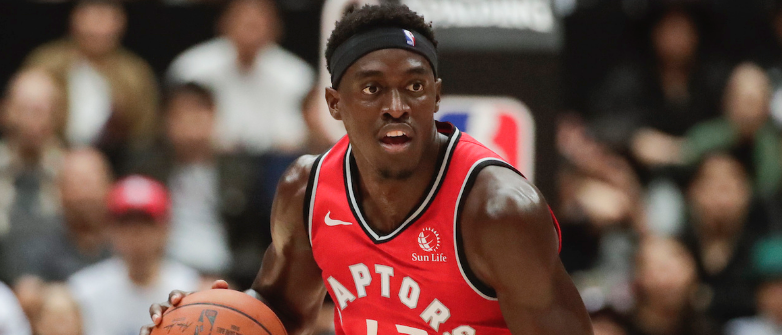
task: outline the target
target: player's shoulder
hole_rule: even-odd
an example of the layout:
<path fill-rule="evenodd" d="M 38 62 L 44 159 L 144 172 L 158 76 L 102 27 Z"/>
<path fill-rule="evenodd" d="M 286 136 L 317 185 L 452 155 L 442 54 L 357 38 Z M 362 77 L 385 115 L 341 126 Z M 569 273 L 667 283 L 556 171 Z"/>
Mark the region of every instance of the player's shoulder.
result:
<path fill-rule="evenodd" d="M 290 165 L 280 179 L 278 183 L 275 196 L 272 207 L 272 216 L 271 228 L 273 240 L 275 244 L 283 244 L 289 241 L 298 241 L 304 244 L 309 244 L 306 232 L 304 228 L 304 211 L 307 191 L 311 173 L 318 156 L 309 155 L 305 155 L 300 157 Z"/>
<path fill-rule="evenodd" d="M 525 243 L 524 249 L 533 250 L 550 250 L 556 252 L 559 246 L 558 229 L 547 203 L 540 191 L 530 182 L 515 171 L 503 166 L 488 166 L 479 172 L 474 185 L 467 197 L 462 213 L 461 225 L 464 237 L 471 236 L 480 240 L 492 240 L 500 236 L 512 237 L 511 240 Z"/>
<path fill-rule="evenodd" d="M 517 172 L 504 166 L 488 166 L 479 171 L 475 183 L 468 196 L 465 206 L 466 215 L 476 218 L 481 222 L 502 224 L 507 222 L 511 223 L 526 222 L 534 218 L 541 218 L 550 219 L 548 205 L 540 192 L 532 183 Z"/>
<path fill-rule="evenodd" d="M 281 191 L 288 193 L 299 191 L 307 186 L 313 167 L 319 156 L 315 155 L 302 155 L 293 162 L 287 169 L 279 181 L 278 189 L 278 193 Z"/>

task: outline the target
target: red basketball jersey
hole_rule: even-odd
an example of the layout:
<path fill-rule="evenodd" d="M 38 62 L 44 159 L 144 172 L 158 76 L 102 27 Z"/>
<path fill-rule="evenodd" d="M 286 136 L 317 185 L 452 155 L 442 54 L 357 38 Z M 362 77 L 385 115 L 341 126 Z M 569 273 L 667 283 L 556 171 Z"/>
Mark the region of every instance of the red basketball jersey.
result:
<path fill-rule="evenodd" d="M 497 155 L 469 136 L 447 123 L 438 123 L 438 130 L 449 137 L 447 148 L 438 160 L 438 169 L 424 197 L 397 229 L 387 234 L 376 233 L 367 222 L 356 189 L 356 166 L 347 137 L 340 140 L 334 147 L 315 162 L 308 185 L 305 218 L 315 260 L 321 269 L 324 282 L 335 304 L 335 326 L 337 335 L 445 334 L 458 335 L 510 334 L 502 315 L 494 291 L 478 280 L 470 270 L 462 249 L 459 222 L 460 209 L 479 171 L 486 166 L 497 165 L 514 169 Z"/>

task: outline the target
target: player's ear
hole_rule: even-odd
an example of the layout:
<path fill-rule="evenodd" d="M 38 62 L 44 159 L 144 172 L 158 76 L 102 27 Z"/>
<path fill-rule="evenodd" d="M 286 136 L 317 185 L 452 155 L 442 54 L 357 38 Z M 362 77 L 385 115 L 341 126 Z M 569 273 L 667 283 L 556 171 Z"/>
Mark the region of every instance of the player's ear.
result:
<path fill-rule="evenodd" d="M 331 115 L 335 120 L 342 120 L 342 118 L 338 108 L 340 97 L 339 92 L 335 89 L 330 87 L 326 87 L 325 92 L 325 96 L 327 103 L 328 108 Z"/>
<path fill-rule="evenodd" d="M 442 78 L 437 78 L 435 85 L 436 94 L 435 97 L 436 101 L 435 112 L 436 114 L 439 110 L 441 99 L 441 98 Z"/>

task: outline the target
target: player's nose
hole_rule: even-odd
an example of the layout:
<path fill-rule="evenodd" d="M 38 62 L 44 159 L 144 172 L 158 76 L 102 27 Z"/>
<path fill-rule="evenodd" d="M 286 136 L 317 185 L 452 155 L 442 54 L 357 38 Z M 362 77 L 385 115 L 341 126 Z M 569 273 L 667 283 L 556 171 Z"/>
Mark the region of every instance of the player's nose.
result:
<path fill-rule="evenodd" d="M 402 119 L 406 118 L 409 114 L 410 110 L 410 106 L 405 100 L 403 95 L 397 90 L 392 90 L 390 95 L 383 108 L 383 114 L 389 118 L 394 119 Z"/>

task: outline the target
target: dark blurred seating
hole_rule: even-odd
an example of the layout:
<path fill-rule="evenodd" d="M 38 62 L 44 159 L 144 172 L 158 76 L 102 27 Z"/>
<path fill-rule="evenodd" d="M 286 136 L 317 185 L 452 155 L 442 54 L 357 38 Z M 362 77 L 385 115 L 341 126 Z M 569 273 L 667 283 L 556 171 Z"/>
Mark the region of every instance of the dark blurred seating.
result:
<path fill-rule="evenodd" d="M 782 329 L 782 236 L 778 233 L 758 241 L 753 248 L 752 257 L 752 277 L 760 283 L 754 295 L 757 306 L 757 312 L 755 316 L 736 319 L 732 320 L 726 327 L 726 335 L 778 335 Z"/>
<path fill-rule="evenodd" d="M 688 196 L 689 220 L 683 239 L 689 250 L 695 257 L 698 274 L 708 289 L 709 297 L 707 303 L 709 315 L 722 324 L 733 318 L 754 314 L 753 282 L 747 275 L 751 267 L 751 250 L 755 242 L 768 232 L 769 224 L 768 218 L 763 206 L 752 196 L 751 181 L 747 172 L 737 159 L 725 153 L 713 153 L 702 160 L 687 191 Z"/>
<path fill-rule="evenodd" d="M 680 242 L 672 239 L 650 237 L 641 241 L 638 247 L 635 270 L 635 306 L 630 315 L 630 329 L 627 333 L 633 335 L 716 335 L 721 334 L 720 327 L 709 319 L 701 308 L 699 292 L 699 281 L 694 258 Z"/>

